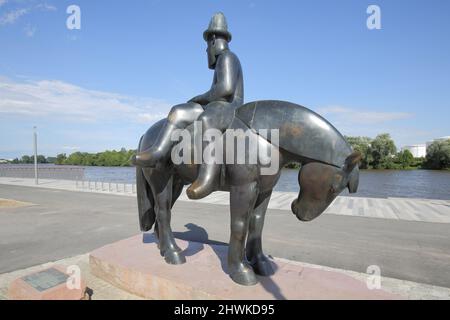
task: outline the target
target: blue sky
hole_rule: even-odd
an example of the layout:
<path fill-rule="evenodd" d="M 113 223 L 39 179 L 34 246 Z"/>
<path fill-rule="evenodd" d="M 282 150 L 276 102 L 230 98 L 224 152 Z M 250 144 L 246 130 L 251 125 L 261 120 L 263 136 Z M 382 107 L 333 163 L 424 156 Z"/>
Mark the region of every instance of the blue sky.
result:
<path fill-rule="evenodd" d="M 207 68 L 206 47 L 201 35 L 215 11 L 224 11 L 233 37 L 230 47 L 239 57 L 243 66 L 245 81 L 245 100 L 274 99 L 286 100 L 306 106 L 318 112 L 330 121 L 344 134 L 373 136 L 383 132 L 390 132 L 398 146 L 422 142 L 450 134 L 450 2 L 445 0 L 423 1 L 380 1 L 376 0 L 316 1 L 228 0 L 164 1 L 132 0 L 126 1 L 0 0 L 0 158 L 10 158 L 32 153 L 32 126 L 38 125 L 40 153 L 48 155 L 78 151 L 96 152 L 108 149 L 135 148 L 140 135 L 155 121 L 165 116 L 172 105 L 180 103 L 208 90 L 212 79 L 212 71 Z M 381 9 L 382 30 L 369 30 L 366 26 L 367 6 L 376 3 Z M 66 29 L 66 7 L 76 3 L 81 9 L 81 30 Z"/>

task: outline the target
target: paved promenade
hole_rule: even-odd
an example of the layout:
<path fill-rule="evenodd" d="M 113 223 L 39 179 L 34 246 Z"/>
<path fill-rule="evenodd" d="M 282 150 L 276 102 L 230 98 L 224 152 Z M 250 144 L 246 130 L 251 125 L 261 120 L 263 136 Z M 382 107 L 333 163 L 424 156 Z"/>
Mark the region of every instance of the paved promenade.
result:
<path fill-rule="evenodd" d="M 339 196 L 326 211 L 325 214 L 330 214 L 374 218 L 441 223 L 450 223 L 450 200 L 396 198 L 373 198 L 351 197 Z M 0 184 L 58 189 L 63 190 L 104 193 L 128 196 L 135 196 L 135 186 L 131 184 L 111 183 L 79 182 L 67 180 L 58 180 L 42 179 L 37 187 L 34 183 L 34 179 L 22 178 L 10 178 L 0 177 Z M 292 200 L 296 198 L 299 194 L 292 192 L 274 192 L 269 205 L 269 209 L 290 210 Z M 229 205 L 229 194 L 226 192 L 216 192 L 204 199 L 198 200 L 196 202 L 223 205 Z M 184 191 L 178 200 L 183 201 L 190 201 Z"/>
<path fill-rule="evenodd" d="M 364 273 L 369 266 L 375 265 L 379 267 L 383 276 L 450 288 L 450 224 L 387 219 L 379 219 L 344 215 L 326 214 L 309 223 L 300 222 L 288 210 L 268 209 L 263 239 L 265 253 L 280 258 Z M 103 193 L 69 191 L 53 188 L 40 188 L 0 184 L 0 274 L 53 261 L 84 254 L 104 245 L 138 234 L 137 204 L 134 197 Z M 229 240 L 229 209 L 226 205 L 189 201 L 178 201 L 173 210 L 172 225 L 175 236 L 180 239 L 213 244 L 226 244 Z"/>

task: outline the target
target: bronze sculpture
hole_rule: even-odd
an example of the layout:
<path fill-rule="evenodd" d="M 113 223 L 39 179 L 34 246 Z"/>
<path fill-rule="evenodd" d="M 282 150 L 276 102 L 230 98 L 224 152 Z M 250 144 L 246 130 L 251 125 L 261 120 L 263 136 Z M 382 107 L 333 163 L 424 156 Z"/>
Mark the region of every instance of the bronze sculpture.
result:
<path fill-rule="evenodd" d="M 191 199 L 201 197 L 215 190 L 230 191 L 231 232 L 228 257 L 229 274 L 234 281 L 243 285 L 251 285 L 257 282 L 255 273 L 264 276 L 273 274 L 272 268 L 262 249 L 262 233 L 265 215 L 272 191 L 279 178 L 281 170 L 286 164 L 294 161 L 302 164 L 299 174 L 300 194 L 292 204 L 292 210 L 299 220 L 309 221 L 322 214 L 340 192 L 347 187 L 352 194 L 358 188 L 360 154 L 353 151 L 343 136 L 328 122 L 319 115 L 308 109 L 292 103 L 274 100 L 258 101 L 241 105 L 243 96 L 242 73 L 238 60 L 233 56 L 225 69 L 232 77 L 220 75 L 217 68 L 222 57 L 227 57 L 228 51 L 223 45 L 232 38 L 226 28 L 225 17 L 221 14 L 216 14 L 204 36 L 208 43 L 209 66 L 216 66 L 214 84 L 208 93 L 192 99 L 189 103 L 173 109 L 167 118 L 156 123 L 142 136 L 139 143 L 137 160 L 135 158 L 140 229 L 148 232 L 154 225 L 160 251 L 167 263 L 180 264 L 186 261 L 173 236 L 170 224 L 172 207 L 185 186 L 195 182 L 188 195 Z M 271 151 L 271 157 L 278 159 L 274 173 L 263 174 L 264 163 L 258 153 L 256 162 L 241 163 L 236 159 L 243 154 L 232 152 L 231 160 L 222 165 L 218 163 L 210 164 L 174 163 L 168 155 L 172 148 L 177 153 L 178 147 L 169 134 L 175 127 L 183 127 L 192 139 L 184 151 L 192 158 L 195 151 L 195 125 L 191 123 L 204 113 L 208 115 L 201 119 L 201 124 L 207 128 L 214 126 L 222 132 L 226 129 L 238 132 L 255 142 L 258 149 Z M 229 142 L 225 133 L 215 143 L 223 147 L 224 153 L 230 155 Z M 253 148 L 246 144 L 242 152 L 247 160 L 254 154 Z M 228 79 L 232 82 L 227 84 L 231 91 L 221 88 L 223 79 Z M 276 130 L 279 138 L 275 140 L 265 129 Z M 219 38 L 220 45 L 217 51 L 211 49 Z M 233 94 L 218 97 L 226 91 Z M 195 183 L 200 177 L 200 185 Z M 216 100 L 210 102 L 212 95 Z M 202 106 L 208 102 L 204 110 Z"/>
<path fill-rule="evenodd" d="M 133 161 L 136 165 L 154 167 L 157 162 L 166 160 L 169 155 L 173 143 L 170 138 L 175 129 L 184 129 L 195 121 L 201 121 L 204 131 L 210 128 L 214 128 L 223 131 L 227 129 L 233 118 L 235 109 L 243 103 L 244 90 L 242 69 L 238 57 L 229 50 L 228 44 L 233 36 L 229 32 L 224 13 L 216 13 L 212 18 L 207 30 L 203 34 L 204 39 L 207 43 L 208 67 L 215 70 L 212 85 L 209 91 L 193 98 L 186 103 L 173 107 L 168 116 L 168 120 L 165 124 L 164 128 L 154 144 L 147 150 L 140 152 Z M 190 198 L 195 199 L 203 198 L 218 188 L 218 182 L 219 166 L 212 164 L 202 164 L 199 175 L 192 185 L 188 188 L 187 192 Z M 209 143 L 205 142 L 203 147 L 206 148 Z"/>

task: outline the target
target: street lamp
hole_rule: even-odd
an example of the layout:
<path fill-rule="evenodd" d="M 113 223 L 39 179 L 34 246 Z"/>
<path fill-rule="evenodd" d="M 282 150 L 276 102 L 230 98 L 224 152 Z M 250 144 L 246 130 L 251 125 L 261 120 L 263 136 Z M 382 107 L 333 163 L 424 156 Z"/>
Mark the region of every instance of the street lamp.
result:
<path fill-rule="evenodd" d="M 33 136 L 34 154 L 34 162 L 35 180 L 35 184 L 38 185 L 38 173 L 37 156 L 37 128 L 35 125 L 33 128 Z"/>

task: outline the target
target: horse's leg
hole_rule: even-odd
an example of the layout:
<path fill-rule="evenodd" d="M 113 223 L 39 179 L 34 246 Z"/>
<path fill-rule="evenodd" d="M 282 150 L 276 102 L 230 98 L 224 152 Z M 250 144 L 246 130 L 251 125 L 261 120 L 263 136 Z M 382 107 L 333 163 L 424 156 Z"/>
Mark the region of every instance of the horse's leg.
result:
<path fill-rule="evenodd" d="M 162 175 L 158 181 L 153 180 L 151 185 L 155 200 L 155 206 L 157 227 L 158 231 L 159 247 L 162 256 L 164 256 L 166 262 L 173 264 L 181 264 L 186 262 L 185 257 L 181 255 L 181 250 L 176 243 L 170 226 L 171 216 L 173 177 L 171 176 L 166 179 Z"/>
<path fill-rule="evenodd" d="M 272 192 L 273 191 L 260 193 L 256 201 L 255 207 L 250 217 L 249 226 L 249 233 L 246 246 L 246 253 L 248 261 L 250 262 L 256 274 L 264 276 L 272 275 L 274 272 L 269 260 L 264 254 L 262 248 L 262 231 L 263 229 L 265 216 Z"/>
<path fill-rule="evenodd" d="M 172 208 L 176 201 L 182 193 L 184 185 L 182 179 L 177 176 L 174 176 L 172 194 L 172 201 L 171 208 Z"/>
<path fill-rule="evenodd" d="M 257 198 L 258 190 L 257 192 L 256 182 L 241 186 L 232 186 L 230 192 L 231 229 L 228 257 L 228 264 L 230 276 L 234 281 L 242 285 L 253 285 L 257 283 L 257 279 L 253 270 L 246 260 L 245 251 L 245 244 L 248 232 L 249 218 L 255 204 Z"/>

